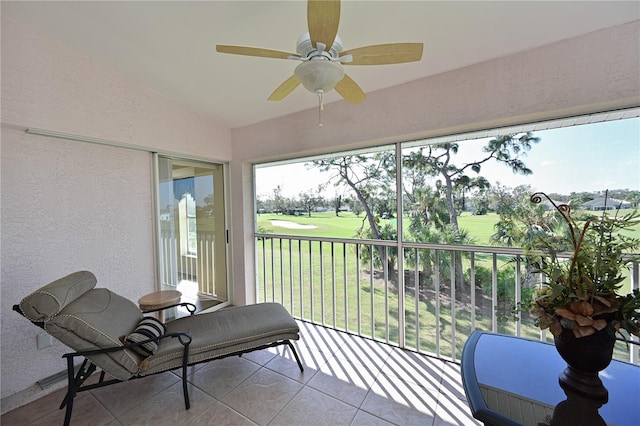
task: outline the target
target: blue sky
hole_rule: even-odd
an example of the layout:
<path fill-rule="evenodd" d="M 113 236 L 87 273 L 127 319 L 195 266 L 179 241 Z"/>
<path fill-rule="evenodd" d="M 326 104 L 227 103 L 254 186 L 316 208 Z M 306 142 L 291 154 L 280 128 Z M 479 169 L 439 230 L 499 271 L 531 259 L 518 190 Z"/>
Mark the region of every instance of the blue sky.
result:
<path fill-rule="evenodd" d="M 498 182 L 505 186 L 531 185 L 534 190 L 568 195 L 572 192 L 597 191 L 608 189 L 623 189 L 640 190 L 640 118 L 635 118 L 534 132 L 534 136 L 540 137 L 541 141 L 533 146 L 523 161 L 534 173 L 528 176 L 515 175 L 505 166 L 492 163 L 483 165 L 481 174 L 494 184 Z M 295 197 L 301 192 L 316 188 L 318 184 L 325 182 L 329 175 L 307 170 L 302 163 L 257 169 L 256 177 L 256 191 L 258 196 L 267 197 L 271 195 L 275 186 L 280 185 L 286 197 Z M 460 149 L 454 164 L 461 165 L 481 154 L 481 147 L 486 144 L 486 139 L 460 142 Z M 337 190 L 331 187 L 324 194 L 328 197 L 333 196 Z"/>
<path fill-rule="evenodd" d="M 608 189 L 640 189 L 640 119 L 636 118 L 534 132 L 534 136 L 540 137 L 540 142 L 534 145 L 523 160 L 534 173 L 528 176 L 514 175 L 506 167 L 494 164 L 484 167 L 481 174 L 493 183 L 498 182 L 509 187 L 525 184 L 531 185 L 535 190 L 565 194 L 584 191 L 598 191 Z M 460 144 L 459 158 L 474 158 L 467 155 L 478 155 L 481 146 L 486 144 L 482 141 Z"/>

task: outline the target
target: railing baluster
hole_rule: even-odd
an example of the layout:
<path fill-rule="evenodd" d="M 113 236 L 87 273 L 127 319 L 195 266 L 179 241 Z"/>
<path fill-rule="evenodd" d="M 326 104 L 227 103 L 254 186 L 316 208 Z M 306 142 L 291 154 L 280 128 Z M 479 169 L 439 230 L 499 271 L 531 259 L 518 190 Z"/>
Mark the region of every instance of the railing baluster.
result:
<path fill-rule="evenodd" d="M 451 318 L 450 322 L 451 330 L 451 358 L 455 360 L 456 352 L 456 317 L 455 313 L 456 293 L 456 284 L 457 286 L 456 277 L 456 263 L 457 256 L 462 256 L 461 252 L 452 251 L 451 254 L 450 294 L 450 312 Z"/>
<path fill-rule="evenodd" d="M 283 248 L 283 241 L 281 238 L 279 241 L 279 247 L 278 251 L 279 255 L 280 275 L 281 302 L 284 306 L 285 302 L 284 295 L 285 288 L 284 271 Z M 275 262 L 272 262 L 272 268 L 275 268 Z"/>
<path fill-rule="evenodd" d="M 415 325 L 416 343 L 415 341 L 417 351 L 420 351 L 420 287 L 420 283 L 419 268 L 420 264 L 419 257 L 419 252 L 418 248 L 414 248 L 414 257 L 415 261 L 414 274 L 414 286 L 415 308 Z"/>
<path fill-rule="evenodd" d="M 188 266 L 189 272 L 189 280 L 194 281 L 197 283 L 198 290 L 207 293 L 209 289 L 208 288 L 204 271 L 208 265 L 207 260 L 206 244 L 203 244 L 203 242 L 197 241 L 196 244 L 196 249 L 197 253 L 195 258 L 191 255 L 187 257 Z M 203 261 L 198 261 L 198 256 L 204 256 Z M 201 249 L 198 245 L 202 245 Z M 202 289 L 200 288 L 202 284 Z"/>
<path fill-rule="evenodd" d="M 638 262 L 633 262 L 632 267 L 630 273 L 631 287 L 631 291 L 633 291 L 640 288 L 640 268 Z M 639 363 L 640 353 L 640 344 L 636 345 L 632 344 L 630 347 L 629 362 L 634 363 Z M 640 338 L 633 335 L 631 337 L 632 341 L 640 342 Z"/>
<path fill-rule="evenodd" d="M 406 300 L 404 266 L 404 259 L 402 255 L 403 251 L 403 247 L 398 247 L 397 254 L 397 294 L 398 292 L 397 299 L 398 304 L 397 309 L 398 313 L 397 324 L 397 342 L 400 348 L 406 348 L 406 310 L 405 306 Z"/>
<path fill-rule="evenodd" d="M 515 282 L 515 298 L 516 306 L 520 306 L 521 302 L 521 287 L 522 283 L 521 270 L 521 259 L 519 255 L 516 259 Z M 517 315 L 517 319 L 515 324 L 516 330 L 516 336 L 521 336 L 521 322 L 522 316 L 519 310 L 516 315 Z"/>
<path fill-rule="evenodd" d="M 375 292 L 374 283 L 374 258 L 373 253 L 374 247 L 372 243 L 369 247 L 370 261 L 369 259 L 370 271 L 370 288 L 371 310 L 371 338 L 376 339 L 375 307 L 374 296 Z"/>
<path fill-rule="evenodd" d="M 361 324 L 361 282 L 360 267 L 361 269 L 360 256 L 361 251 L 360 248 L 360 244 L 356 244 L 355 248 L 356 272 L 356 282 L 357 288 L 356 292 L 357 308 L 357 333 L 360 337 L 362 335 Z"/>
<path fill-rule="evenodd" d="M 346 243 L 343 243 L 343 276 L 344 298 L 344 306 L 345 326 L 345 330 L 349 331 L 348 322 L 348 302 L 347 285 L 348 281 L 347 276 L 348 267 L 347 262 L 347 247 Z"/>
<path fill-rule="evenodd" d="M 337 320 L 336 305 L 336 281 L 335 258 L 335 244 L 331 242 L 331 263 L 332 285 L 332 306 L 333 320 L 332 324 L 335 329 L 336 327 Z"/>
<path fill-rule="evenodd" d="M 324 260 L 324 256 L 323 241 L 320 241 L 320 269 L 321 301 L 321 323 L 324 327 L 325 323 L 325 275 Z"/>
<path fill-rule="evenodd" d="M 470 261 L 470 289 L 471 311 L 471 331 L 476 329 L 476 297 L 475 291 L 476 287 L 475 276 L 475 252 L 471 252 Z"/>
<path fill-rule="evenodd" d="M 388 248 L 386 245 L 384 248 L 384 255 L 382 261 L 382 265 L 384 273 L 384 290 L 385 298 L 384 302 L 385 310 L 385 342 L 389 344 L 389 296 L 388 291 L 389 287 L 388 254 Z"/>
<path fill-rule="evenodd" d="M 498 283 L 497 274 L 497 254 L 493 252 L 492 257 L 492 311 L 491 309 L 492 315 L 491 321 L 492 325 L 492 332 L 497 333 L 497 308 L 498 302 L 497 281 Z"/>
<path fill-rule="evenodd" d="M 205 259 L 206 263 L 205 266 L 205 270 L 201 279 L 205 282 L 204 287 L 208 290 L 206 290 L 209 295 L 216 295 L 215 289 L 213 285 L 212 272 L 213 274 L 213 267 L 212 260 L 213 250 L 212 241 L 210 237 L 205 237 L 206 239 L 205 248 L 206 246 L 206 254 Z M 196 282 L 200 278 L 196 275 Z"/>
<path fill-rule="evenodd" d="M 434 301 L 435 305 L 435 334 L 436 356 L 440 357 L 440 326 L 441 322 L 440 317 L 440 271 L 439 250 L 434 250 L 434 276 L 433 280 L 435 299 Z"/>
<path fill-rule="evenodd" d="M 295 315 L 294 291 L 293 268 L 293 246 L 292 239 L 288 239 L 289 259 L 289 268 L 288 266 L 289 273 L 290 295 L 290 311 L 292 315 Z"/>
<path fill-rule="evenodd" d="M 267 241 L 266 239 L 262 239 L 262 248 L 263 254 L 262 258 L 263 264 L 263 287 L 264 299 L 262 299 L 266 302 L 268 301 L 267 296 L 267 281 L 266 254 L 266 247 Z"/>
<path fill-rule="evenodd" d="M 309 241 L 309 273 L 310 295 L 310 318 L 311 322 L 315 322 L 314 311 L 314 282 L 313 256 L 312 243 L 313 242 Z"/>
<path fill-rule="evenodd" d="M 303 289 L 304 287 L 303 272 L 302 249 L 302 240 L 298 240 L 298 260 L 299 272 L 300 294 L 300 318 L 304 320 L 304 293 Z"/>
<path fill-rule="evenodd" d="M 276 295 L 275 288 L 275 271 L 273 259 L 274 251 L 274 239 L 270 239 L 271 251 L 271 266 L 272 264 L 271 271 L 271 294 L 272 300 L 270 301 L 274 302 L 275 300 L 275 293 Z"/>
<path fill-rule="evenodd" d="M 169 284 L 173 286 L 177 285 L 177 270 L 178 264 L 177 253 L 175 245 L 175 237 L 169 239 L 169 250 L 171 258 L 171 262 L 170 263 L 168 272 L 169 276 Z"/>

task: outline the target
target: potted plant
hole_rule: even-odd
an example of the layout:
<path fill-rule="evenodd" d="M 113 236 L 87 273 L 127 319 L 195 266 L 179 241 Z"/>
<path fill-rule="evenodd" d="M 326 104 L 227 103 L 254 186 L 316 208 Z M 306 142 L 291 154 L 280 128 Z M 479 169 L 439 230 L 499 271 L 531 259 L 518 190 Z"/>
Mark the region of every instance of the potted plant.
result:
<path fill-rule="evenodd" d="M 639 261 L 640 239 L 628 236 L 622 231 L 639 223 L 640 216 L 634 211 L 623 215 L 617 210 L 612 214 L 605 208 L 601 214 L 578 223 L 571 215 L 571 207 L 566 204 L 557 204 L 544 193 L 539 192 L 531 195 L 531 202 L 538 203 L 547 200 L 560 215 L 564 231 L 556 232 L 552 229 L 540 229 L 526 246 L 527 259 L 534 271 L 542 273 L 544 280 L 533 296 L 530 307 L 530 312 L 541 329 L 550 329 L 559 352 L 569 366 L 560 380 L 585 381 L 585 377 L 576 377 L 577 373 L 595 377 L 596 381 L 589 379 L 591 387 L 602 387 L 596 374 L 610 363 L 617 333 L 627 341 L 631 335 L 640 336 L 640 291 L 636 289 L 626 294 L 620 294 L 625 269 L 634 261 Z M 573 354 L 564 353 L 567 348 L 577 353 Z M 604 346 L 604 355 L 599 353 Z"/>

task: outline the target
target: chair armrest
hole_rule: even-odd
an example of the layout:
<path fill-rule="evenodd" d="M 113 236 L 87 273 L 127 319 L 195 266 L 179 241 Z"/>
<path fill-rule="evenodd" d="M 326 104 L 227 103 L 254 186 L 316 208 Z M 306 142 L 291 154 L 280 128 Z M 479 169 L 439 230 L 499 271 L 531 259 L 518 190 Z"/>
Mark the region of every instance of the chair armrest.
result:
<path fill-rule="evenodd" d="M 156 312 L 175 307 L 179 306 L 183 306 L 184 307 L 189 311 L 190 315 L 194 314 L 197 308 L 195 304 L 187 302 L 182 302 L 174 304 L 167 306 L 166 306 L 159 308 L 141 311 L 144 313 L 149 313 Z"/>

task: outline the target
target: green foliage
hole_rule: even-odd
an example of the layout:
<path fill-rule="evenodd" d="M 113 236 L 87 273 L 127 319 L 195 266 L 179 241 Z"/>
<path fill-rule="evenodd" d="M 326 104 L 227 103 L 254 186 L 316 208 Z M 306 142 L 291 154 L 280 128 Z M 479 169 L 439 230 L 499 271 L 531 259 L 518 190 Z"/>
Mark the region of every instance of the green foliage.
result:
<path fill-rule="evenodd" d="M 554 207 L 563 220 L 567 233 L 554 232 L 554 228 L 540 229 L 525 245 L 530 265 L 546 277 L 545 284 L 535 293 L 530 311 L 536 316 L 538 325 L 542 328 L 549 328 L 556 337 L 566 328 L 571 329 L 576 337 L 582 337 L 606 328 L 613 334 L 621 329 L 640 337 L 638 326 L 640 322 L 640 293 L 635 292 L 630 295 L 618 295 L 624 277 L 623 271 L 629 267 L 629 262 L 640 260 L 640 254 L 631 254 L 640 247 L 640 239 L 629 237 L 619 232 L 635 225 L 640 218 L 636 211 L 618 216 L 617 211 L 612 216 L 605 211 L 582 222 L 577 222 L 571 215 L 571 207 L 565 204 L 556 205 L 545 193 L 536 193 L 531 198 L 532 203 L 540 203 L 546 198 Z M 561 255 L 568 247 L 570 252 L 568 259 Z"/>
<path fill-rule="evenodd" d="M 490 269 L 485 267 L 480 266 L 475 266 L 475 286 L 481 288 L 485 294 L 491 294 L 492 278 L 492 274 Z M 465 281 L 471 284 L 471 271 L 469 267 L 465 271 Z"/>
<path fill-rule="evenodd" d="M 273 233 L 273 231 L 271 228 L 264 226 L 258 226 L 257 232 L 260 233 L 266 234 L 267 233 Z"/>
<path fill-rule="evenodd" d="M 619 309 L 615 312 L 611 321 L 612 325 L 620 332 L 624 331 L 637 336 L 640 336 L 640 323 L 639 319 L 640 307 L 640 289 L 634 289 L 632 293 L 629 293 L 619 298 L 620 305 Z M 629 336 L 625 336 L 626 340 Z"/>
<path fill-rule="evenodd" d="M 496 294 L 498 302 L 497 309 L 498 321 L 506 322 L 514 319 L 514 315 L 517 311 L 516 300 L 515 296 L 516 282 L 515 265 L 509 264 L 498 269 L 497 273 Z M 475 266 L 475 286 L 481 288 L 483 293 L 488 297 L 492 297 L 492 287 L 493 279 L 491 269 L 481 266 Z M 521 284 L 521 300 L 530 300 L 536 289 Z M 468 267 L 465 271 L 465 281 L 471 283 L 471 272 Z"/>
<path fill-rule="evenodd" d="M 386 254 L 386 262 L 389 269 L 391 270 L 396 263 L 398 254 L 397 247 L 393 246 L 388 248 L 386 252 L 383 250 L 373 250 L 374 267 L 380 267 L 383 265 L 383 261 L 382 257 Z M 379 227 L 379 235 L 380 239 L 393 241 L 397 239 L 397 228 L 389 223 L 385 223 Z M 364 245 L 361 252 L 361 259 L 366 262 L 370 260 L 372 255 L 371 250 L 371 246 Z M 366 239 L 372 239 L 372 235 L 369 228 L 363 228 L 365 229 L 360 229 L 356 235 L 357 238 Z"/>

